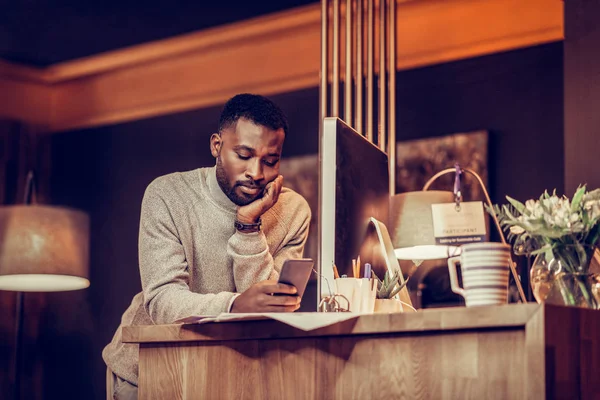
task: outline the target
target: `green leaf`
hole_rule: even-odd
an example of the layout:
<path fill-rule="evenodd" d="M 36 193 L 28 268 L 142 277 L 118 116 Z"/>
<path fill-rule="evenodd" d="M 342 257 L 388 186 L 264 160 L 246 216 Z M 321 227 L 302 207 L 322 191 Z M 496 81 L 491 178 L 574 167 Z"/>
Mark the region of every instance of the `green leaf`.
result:
<path fill-rule="evenodd" d="M 571 211 L 574 212 L 578 211 L 579 208 L 584 195 L 586 190 L 586 185 L 579 187 L 573 197 L 571 204 Z"/>
<path fill-rule="evenodd" d="M 579 266 L 578 264 L 577 266 L 580 267 L 587 267 L 587 263 L 588 255 L 585 248 L 582 245 L 582 244 L 577 241 L 575 241 L 575 245 L 574 245 L 577 256 Z"/>
<path fill-rule="evenodd" d="M 397 285 L 395 289 L 390 293 L 389 298 L 392 298 L 398 294 L 406 285 L 408 281 L 408 278 L 403 284 L 399 285 Z"/>
<path fill-rule="evenodd" d="M 552 247 L 547 245 L 531 252 L 530 255 L 537 255 L 545 253 L 547 254 L 548 251 L 552 252 Z"/>
<path fill-rule="evenodd" d="M 505 205 L 503 205 L 503 211 L 505 215 L 507 220 L 506 222 L 517 221 L 517 217 L 513 215 L 513 214 L 509 206 Z"/>
<path fill-rule="evenodd" d="M 546 259 L 548 262 L 554 258 L 553 249 L 552 251 L 552 246 L 545 246 L 545 255 Z"/>
<path fill-rule="evenodd" d="M 510 203 L 519 213 L 523 214 L 525 211 L 525 205 L 517 200 L 510 197 L 511 196 L 506 196 L 506 198 Z"/>
<path fill-rule="evenodd" d="M 492 216 L 498 216 L 497 206 L 490 207 L 488 204 L 484 204 L 484 209 L 485 207 L 486 212 Z"/>

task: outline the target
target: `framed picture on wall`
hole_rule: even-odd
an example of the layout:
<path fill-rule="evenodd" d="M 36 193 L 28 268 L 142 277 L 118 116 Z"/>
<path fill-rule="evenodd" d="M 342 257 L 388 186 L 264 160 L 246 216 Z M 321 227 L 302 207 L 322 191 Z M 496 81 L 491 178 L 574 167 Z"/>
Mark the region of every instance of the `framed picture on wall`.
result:
<path fill-rule="evenodd" d="M 457 161 L 461 167 L 473 170 L 481 177 L 487 188 L 488 184 L 488 131 L 483 130 L 464 133 L 456 133 L 444 136 L 398 142 L 396 150 L 396 193 L 422 190 L 426 182 L 434 175 L 442 170 L 453 166 Z M 463 184 L 462 191 L 463 197 L 466 201 L 473 200 L 484 200 L 484 193 L 474 177 L 469 174 L 463 174 L 462 179 Z M 440 190 L 453 190 L 454 174 L 446 174 L 435 181 L 430 188 Z"/>
<path fill-rule="evenodd" d="M 319 169 L 318 158 L 318 154 L 310 154 L 310 155 L 287 157 L 282 157 L 280 168 L 280 172 L 284 177 L 284 186 L 289 188 L 295 191 L 304 197 L 310 206 L 312 216 L 309 229 L 309 236 L 305 247 L 304 256 L 317 261 L 318 229 L 317 231 L 318 209 L 318 186 L 319 178 L 318 173 Z"/>

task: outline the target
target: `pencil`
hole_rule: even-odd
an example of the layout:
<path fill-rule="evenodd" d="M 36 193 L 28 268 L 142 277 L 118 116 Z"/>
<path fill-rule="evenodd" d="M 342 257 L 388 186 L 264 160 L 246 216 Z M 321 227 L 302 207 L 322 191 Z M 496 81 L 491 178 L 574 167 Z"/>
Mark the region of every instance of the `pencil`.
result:
<path fill-rule="evenodd" d="M 357 260 L 356 273 L 356 277 L 359 278 L 360 278 L 360 272 L 361 268 L 360 259 L 360 255 L 358 255 Z"/>
<path fill-rule="evenodd" d="M 338 271 L 338 270 L 335 264 L 333 264 L 333 266 L 334 278 L 336 279 L 340 278 Z"/>

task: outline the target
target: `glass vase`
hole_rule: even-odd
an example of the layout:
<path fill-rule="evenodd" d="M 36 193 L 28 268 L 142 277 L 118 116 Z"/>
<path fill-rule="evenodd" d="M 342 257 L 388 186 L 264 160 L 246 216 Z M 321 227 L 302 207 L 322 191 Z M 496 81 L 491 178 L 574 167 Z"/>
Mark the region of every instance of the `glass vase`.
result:
<path fill-rule="evenodd" d="M 531 268 L 530 275 L 530 281 L 534 297 L 538 303 L 543 303 L 567 306 L 573 306 L 594 309 L 600 309 L 600 274 L 588 272 L 587 266 L 576 268 L 565 268 L 560 261 L 553 258 L 548 261 L 544 254 L 540 254 L 535 259 Z"/>

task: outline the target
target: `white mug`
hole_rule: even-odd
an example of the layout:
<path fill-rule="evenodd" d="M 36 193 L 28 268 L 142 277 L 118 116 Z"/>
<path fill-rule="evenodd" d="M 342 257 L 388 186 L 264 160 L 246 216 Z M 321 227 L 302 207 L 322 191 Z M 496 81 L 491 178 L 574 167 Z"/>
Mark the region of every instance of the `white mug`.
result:
<path fill-rule="evenodd" d="M 506 304 L 508 295 L 510 247 L 508 244 L 490 242 L 466 244 L 461 246 L 461 256 L 448 258 L 448 264 L 452 291 L 464 297 L 467 307 Z M 461 265 L 463 288 L 459 286 L 456 267 L 457 262 Z"/>

